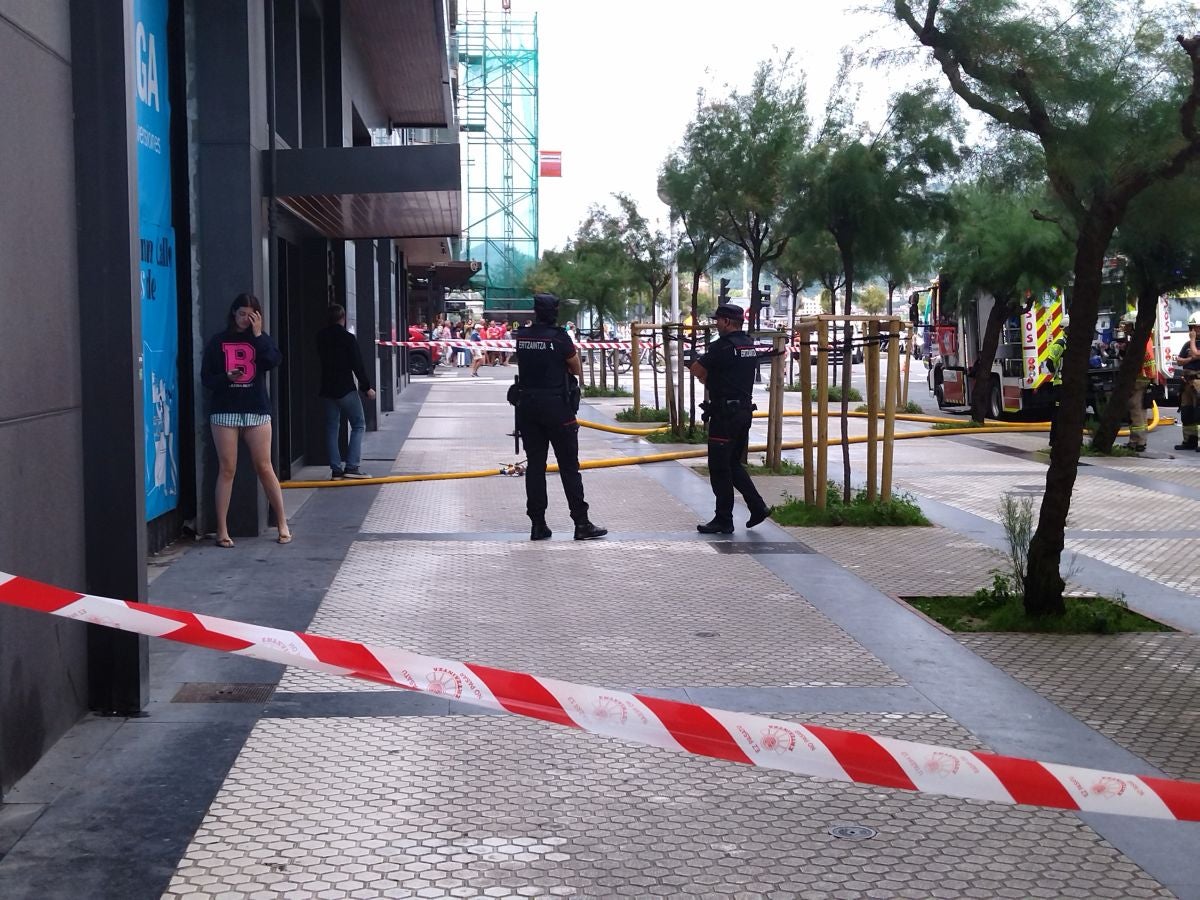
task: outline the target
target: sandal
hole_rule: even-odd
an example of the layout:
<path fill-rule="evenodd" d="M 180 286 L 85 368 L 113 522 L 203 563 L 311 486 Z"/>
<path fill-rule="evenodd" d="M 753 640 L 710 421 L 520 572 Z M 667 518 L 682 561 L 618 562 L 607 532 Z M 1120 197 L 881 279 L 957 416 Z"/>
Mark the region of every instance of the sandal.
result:
<path fill-rule="evenodd" d="M 277 538 L 277 543 L 282 544 L 287 544 L 291 543 L 293 538 L 289 532 L 288 534 L 280 534 Z"/>
<path fill-rule="evenodd" d="M 216 541 L 216 546 L 225 549 L 229 549 L 234 547 L 235 545 L 231 538 L 225 537 L 227 538 L 218 538 Z"/>

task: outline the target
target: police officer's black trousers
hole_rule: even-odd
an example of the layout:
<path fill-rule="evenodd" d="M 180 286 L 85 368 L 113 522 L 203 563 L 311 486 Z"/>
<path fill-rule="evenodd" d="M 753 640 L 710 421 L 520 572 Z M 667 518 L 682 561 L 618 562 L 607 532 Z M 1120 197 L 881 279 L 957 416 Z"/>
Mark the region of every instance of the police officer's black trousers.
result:
<path fill-rule="evenodd" d="M 527 514 L 531 520 L 539 521 L 544 518 L 548 503 L 546 483 L 546 467 L 549 447 L 553 446 L 556 461 L 572 519 L 577 526 L 589 522 L 578 458 L 578 426 L 575 415 L 564 398 L 548 394 L 522 397 L 517 409 L 517 420 L 527 458 L 525 481 L 527 501 Z"/>
<path fill-rule="evenodd" d="M 765 507 L 765 503 L 741 461 L 746 452 L 752 416 L 749 409 L 719 416 L 713 416 L 709 423 L 708 460 L 711 486 L 716 499 L 714 521 L 723 525 L 733 525 L 734 488 L 738 491 L 751 511 L 755 512 Z"/>

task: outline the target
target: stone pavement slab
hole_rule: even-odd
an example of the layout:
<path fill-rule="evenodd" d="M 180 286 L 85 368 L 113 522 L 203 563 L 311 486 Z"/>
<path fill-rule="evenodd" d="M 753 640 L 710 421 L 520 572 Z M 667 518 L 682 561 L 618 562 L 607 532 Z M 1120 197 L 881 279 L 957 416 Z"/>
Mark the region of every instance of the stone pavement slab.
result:
<path fill-rule="evenodd" d="M 266 720 L 254 731 L 164 897 L 178 898 L 274 896 L 429 897 L 801 896 L 806 897 L 1157 897 L 1170 895 L 1072 814 L 906 794 L 712 762 L 533 722 L 493 717 L 395 719 Z M 885 717 L 828 715 L 817 720 L 833 727 L 867 728 L 896 737 L 978 746 L 945 716 L 894 715 Z M 875 836 L 860 840 L 839 839 L 829 832 L 840 825 L 871 829 Z"/>
<path fill-rule="evenodd" d="M 507 716 L 466 714 L 444 702 L 335 678 L 288 672 L 261 714 L 166 889 L 170 897 L 431 896 L 1123 897 L 1200 895 L 1196 827 L 969 802 L 803 778 L 660 751 Z M 706 703 L 898 737 L 1128 770 L 1152 768 L 1135 754 L 1150 750 L 1100 726 L 1095 704 L 1070 705 L 1048 677 L 1043 697 L 1032 689 L 1041 660 L 1028 647 L 974 650 L 911 614 L 854 573 L 818 553 L 755 553 L 793 540 L 771 522 L 724 540 L 699 539 L 693 529 L 713 504 L 707 483 L 677 464 L 583 474 L 598 522 L 618 526 L 605 542 L 527 542 L 520 479 L 493 478 L 451 482 L 439 493 L 414 485 L 311 491 L 295 519 L 296 544 L 255 553 L 187 558 L 156 582 L 156 591 L 178 591 L 185 572 L 199 592 L 210 574 L 219 597 L 194 596 L 193 608 L 279 624 L 312 615 L 307 592 L 318 584 L 323 595 L 311 629 L 563 677 L 642 689 Z M 394 419 L 413 423 L 393 445 L 369 435 L 370 459 L 426 467 L 444 450 L 450 468 L 469 468 L 457 454 L 503 449 L 510 416 L 501 401 L 510 369 L 497 378 L 431 379 L 409 393 Z M 1036 480 L 1044 466 L 966 445 L 937 441 L 897 445 L 897 478 L 963 471 Z M 1177 680 L 1192 651 L 1169 643 L 1118 653 L 1106 675 L 1106 691 L 1128 664 L 1148 672 L 1129 703 L 1152 707 Z M 903 547 L 904 536 L 814 536 L 871 558 Z M 646 443 L 587 432 L 580 443 L 594 457 L 642 451 Z M 94 868 L 113 873 L 131 858 L 116 827 Z M 216 654 L 175 669 L 208 675 L 238 661 Z M 176 793 L 150 759 L 144 766 L 168 806 Z M 302 552 L 315 570 L 294 586 L 296 565 L 279 552 Z M 261 609 L 254 589 L 275 571 L 271 605 Z M 833 836 L 838 825 L 875 831 L 862 842 Z M 1160 763 L 1190 765 L 1182 737 Z M 121 897 L 156 896 L 164 883 L 152 880 Z M 1132 721 L 1151 732 L 1168 727 L 1157 713 Z M 458 398 L 475 431 L 445 414 Z M 551 508 L 565 521 L 558 484 L 550 477 Z M 1087 685 L 1063 679 L 1066 691 L 1082 692 Z"/>

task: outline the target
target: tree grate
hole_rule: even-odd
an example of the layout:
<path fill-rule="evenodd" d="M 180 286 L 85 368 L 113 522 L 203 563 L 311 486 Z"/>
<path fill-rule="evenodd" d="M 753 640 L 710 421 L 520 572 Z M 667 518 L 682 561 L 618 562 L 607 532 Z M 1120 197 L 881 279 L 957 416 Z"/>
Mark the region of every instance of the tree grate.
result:
<path fill-rule="evenodd" d="M 722 554 L 741 554 L 745 555 L 776 554 L 813 554 L 817 552 L 804 543 L 796 541 L 766 542 L 748 542 L 721 541 L 709 543 L 716 552 Z"/>
<path fill-rule="evenodd" d="M 183 684 L 172 699 L 172 703 L 264 703 L 270 700 L 275 690 L 275 684 L 253 683 L 214 683 L 192 682 Z"/>

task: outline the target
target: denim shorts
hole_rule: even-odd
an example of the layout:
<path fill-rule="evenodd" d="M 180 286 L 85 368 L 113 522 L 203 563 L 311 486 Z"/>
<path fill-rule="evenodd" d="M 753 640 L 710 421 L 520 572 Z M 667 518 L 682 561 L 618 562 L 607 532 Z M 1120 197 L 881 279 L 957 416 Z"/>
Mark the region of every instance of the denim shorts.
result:
<path fill-rule="evenodd" d="M 210 417 L 210 423 L 214 425 L 233 428 L 252 427 L 270 424 L 272 417 L 268 414 L 242 413 L 212 413 Z"/>

